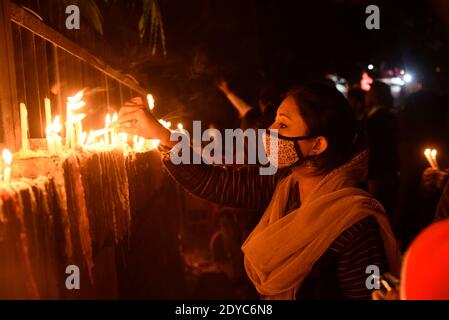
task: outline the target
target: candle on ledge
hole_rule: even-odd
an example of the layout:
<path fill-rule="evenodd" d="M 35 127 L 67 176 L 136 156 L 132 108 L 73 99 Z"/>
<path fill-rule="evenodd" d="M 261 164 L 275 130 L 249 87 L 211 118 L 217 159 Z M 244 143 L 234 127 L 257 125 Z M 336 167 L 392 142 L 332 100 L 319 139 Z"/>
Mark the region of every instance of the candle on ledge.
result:
<path fill-rule="evenodd" d="M 45 109 L 46 126 L 47 128 L 51 125 L 52 119 L 52 115 L 50 99 L 46 98 L 44 99 Z"/>
<path fill-rule="evenodd" d="M 62 127 L 60 123 L 60 117 L 56 116 L 53 122 L 47 127 L 46 131 L 46 135 L 48 150 L 50 154 L 60 153 L 62 150 L 62 138 L 59 134 L 62 129 Z"/>
<path fill-rule="evenodd" d="M 79 142 L 82 131 L 82 126 L 81 121 L 87 115 L 83 114 L 79 115 L 74 112 L 79 109 L 86 105 L 86 104 L 82 99 L 84 95 L 84 91 L 82 89 L 73 96 L 67 98 L 66 128 L 66 144 L 67 148 L 75 148 Z"/>
<path fill-rule="evenodd" d="M 11 180 L 11 166 L 13 158 L 11 153 L 8 149 L 4 149 L 2 153 L 3 159 L 3 160 L 5 163 L 5 167 L 3 175 L 3 182 L 6 184 L 10 184 Z"/>
<path fill-rule="evenodd" d="M 22 141 L 21 146 L 23 151 L 28 151 L 30 150 L 30 146 L 28 136 L 29 129 L 28 126 L 28 114 L 26 106 L 24 103 L 20 103 L 20 110 L 21 130 L 21 136 Z"/>

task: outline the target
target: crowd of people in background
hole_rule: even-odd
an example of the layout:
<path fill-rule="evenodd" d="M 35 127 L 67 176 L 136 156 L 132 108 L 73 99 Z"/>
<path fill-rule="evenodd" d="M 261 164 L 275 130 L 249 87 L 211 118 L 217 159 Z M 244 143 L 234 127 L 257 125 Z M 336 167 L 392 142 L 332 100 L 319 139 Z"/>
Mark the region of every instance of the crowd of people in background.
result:
<path fill-rule="evenodd" d="M 376 291 L 372 296 L 377 299 L 449 299 L 449 221 L 449 196 L 449 169 L 444 165 L 448 163 L 449 143 L 447 128 L 449 117 L 447 101 L 439 93 L 422 90 L 409 94 L 399 101 L 394 99 L 389 85 L 380 81 L 373 81 L 369 91 L 365 91 L 356 85 L 347 92 L 346 97 L 354 112 L 357 123 L 357 133 L 369 151 L 369 172 L 366 180 L 361 187 L 373 195 L 384 207 L 403 255 L 402 272 L 389 278 L 382 278 L 383 291 Z M 231 85 L 222 78 L 217 85 L 237 112 L 242 130 L 253 128 L 267 129 L 274 122 L 281 95 L 272 85 L 261 88 L 257 106 L 253 106 L 247 103 L 234 92 Z M 227 240 L 227 233 L 246 232 L 238 229 L 238 223 L 230 223 L 239 217 L 234 217 L 232 211 L 226 210 L 226 215 L 221 218 L 220 227 L 213 241 L 212 251 L 220 251 L 215 247 L 218 235 Z M 423 153 L 426 147 L 433 147 L 439 150 L 439 168 L 430 168 Z M 224 240 L 220 250 L 228 250 L 229 255 L 222 254 L 220 259 L 233 259 L 239 262 L 242 257 L 234 242 L 228 241 L 228 249 Z M 392 278 L 399 279 L 400 284 L 396 289 Z M 236 267 L 242 267 L 239 263 L 235 262 Z M 256 213 L 259 219 L 262 213 Z"/>

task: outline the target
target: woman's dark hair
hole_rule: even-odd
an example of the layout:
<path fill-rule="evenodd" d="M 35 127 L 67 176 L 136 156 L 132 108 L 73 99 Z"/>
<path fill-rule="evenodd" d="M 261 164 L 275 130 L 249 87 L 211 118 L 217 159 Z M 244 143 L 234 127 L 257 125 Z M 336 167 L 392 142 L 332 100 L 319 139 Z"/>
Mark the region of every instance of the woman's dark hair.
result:
<path fill-rule="evenodd" d="M 298 107 L 299 111 L 305 122 L 309 130 L 308 135 L 325 137 L 328 142 L 328 146 L 327 150 L 315 158 L 317 166 L 325 172 L 328 172 L 338 167 L 351 159 L 355 152 L 356 128 L 356 122 L 354 113 L 345 97 L 334 87 L 329 85 L 317 83 L 297 86 L 291 89 L 286 96 L 294 98 Z"/>

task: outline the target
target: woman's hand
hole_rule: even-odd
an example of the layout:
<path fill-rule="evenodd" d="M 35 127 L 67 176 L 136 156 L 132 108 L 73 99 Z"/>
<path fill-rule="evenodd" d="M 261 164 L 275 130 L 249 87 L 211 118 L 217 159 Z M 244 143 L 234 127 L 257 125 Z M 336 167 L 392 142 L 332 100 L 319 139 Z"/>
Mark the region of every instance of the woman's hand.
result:
<path fill-rule="evenodd" d="M 372 299 L 375 300 L 400 300 L 400 296 L 398 290 L 394 289 L 391 290 L 386 292 L 382 292 L 381 290 L 377 290 L 373 291 L 372 295 Z"/>
<path fill-rule="evenodd" d="M 446 182 L 448 178 L 448 172 L 436 169 L 430 168 L 425 169 L 422 175 L 422 179 L 425 190 L 429 192 L 434 191 L 441 191 L 445 185 Z"/>
<path fill-rule="evenodd" d="M 118 131 L 127 133 L 131 135 L 137 135 L 147 139 L 159 139 L 163 145 L 170 146 L 175 143 L 170 141 L 170 136 L 171 132 L 163 126 L 159 122 L 152 114 L 145 105 L 141 97 L 136 97 L 125 103 L 118 113 L 118 119 L 114 125 L 116 125 Z"/>
<path fill-rule="evenodd" d="M 227 81 L 223 79 L 221 79 L 217 81 L 217 86 L 221 92 L 222 91 L 225 95 L 229 95 L 231 92 Z"/>

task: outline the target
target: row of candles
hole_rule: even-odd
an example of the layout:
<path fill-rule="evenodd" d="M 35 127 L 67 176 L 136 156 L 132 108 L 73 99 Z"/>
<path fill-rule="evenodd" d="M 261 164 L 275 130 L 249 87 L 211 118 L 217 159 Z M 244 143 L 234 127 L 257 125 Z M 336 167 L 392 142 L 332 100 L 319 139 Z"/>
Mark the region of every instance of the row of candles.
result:
<path fill-rule="evenodd" d="M 118 132 L 113 126 L 114 122 L 118 120 L 118 113 L 107 114 L 105 120 L 105 127 L 98 130 L 90 130 L 89 134 L 83 130 L 82 121 L 86 118 L 86 114 L 79 111 L 87 104 L 83 100 L 84 92 L 82 89 L 73 96 L 67 98 L 65 147 L 61 133 L 63 126 L 59 115 L 52 117 L 51 104 L 49 98 L 44 99 L 46 130 L 46 138 L 48 153 L 51 155 L 56 155 L 66 150 L 74 150 L 79 149 L 83 150 L 120 149 L 125 153 L 132 151 L 139 152 L 149 151 L 157 148 L 160 140 L 148 140 L 136 135 L 132 139 L 132 147 L 128 142 L 128 134 Z M 28 135 L 29 131 L 27 106 L 23 103 L 20 103 L 21 141 L 21 151 L 25 153 L 31 150 Z M 2 155 L 4 166 L 3 174 L 0 177 L 0 181 L 8 185 L 11 181 L 11 167 L 13 159 L 13 155 L 8 149 L 4 149 Z M 148 94 L 147 99 L 150 110 L 154 110 L 155 102 L 153 96 Z M 159 122 L 169 130 L 171 127 L 171 122 L 160 119 Z M 177 130 L 184 131 L 182 123 L 177 126 Z"/>

